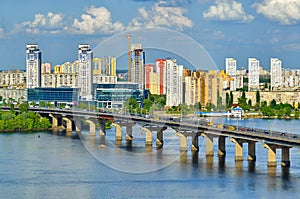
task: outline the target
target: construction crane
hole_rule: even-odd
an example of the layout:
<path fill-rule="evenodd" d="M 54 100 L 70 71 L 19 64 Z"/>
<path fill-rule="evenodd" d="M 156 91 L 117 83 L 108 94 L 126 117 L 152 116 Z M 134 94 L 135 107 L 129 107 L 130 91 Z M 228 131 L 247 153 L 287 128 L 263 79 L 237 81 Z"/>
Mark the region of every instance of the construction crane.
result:
<path fill-rule="evenodd" d="M 128 76 L 128 81 L 130 81 L 131 77 L 130 79 L 131 75 L 131 38 L 132 36 L 129 32 L 127 36 L 128 42 L 128 74 L 127 72 Z"/>

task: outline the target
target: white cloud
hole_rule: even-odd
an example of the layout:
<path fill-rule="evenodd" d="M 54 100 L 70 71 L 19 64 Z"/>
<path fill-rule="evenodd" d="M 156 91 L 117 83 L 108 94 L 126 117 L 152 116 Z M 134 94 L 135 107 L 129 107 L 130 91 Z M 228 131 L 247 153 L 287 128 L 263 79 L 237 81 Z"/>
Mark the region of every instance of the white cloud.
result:
<path fill-rule="evenodd" d="M 151 10 L 147 10 L 143 7 L 138 10 L 138 16 L 132 20 L 129 24 L 128 29 L 136 28 L 151 27 L 172 27 L 179 30 L 183 30 L 185 28 L 190 28 L 193 26 L 193 22 L 187 17 L 183 15 L 186 11 L 184 8 L 175 6 L 175 7 L 165 3 L 165 1 L 161 1 L 157 3 L 156 3 L 152 6 Z"/>
<path fill-rule="evenodd" d="M 117 22 L 113 23 L 111 18 L 111 14 L 109 10 L 108 10 L 104 7 L 99 7 L 99 8 L 92 6 L 90 8 L 86 10 L 86 13 L 81 15 L 81 20 L 75 18 L 72 27 L 75 32 L 83 34 L 104 33 L 113 33 L 122 31 L 124 28 L 123 24 L 121 22 Z"/>
<path fill-rule="evenodd" d="M 206 19 L 216 20 L 225 21 L 232 21 L 251 22 L 254 18 L 254 17 L 245 13 L 242 3 L 239 3 L 233 0 L 216 0 L 215 5 L 210 6 L 208 10 L 203 13 L 203 17 Z"/>
<path fill-rule="evenodd" d="M 219 30 L 215 30 L 214 32 L 213 30 L 213 34 L 214 38 L 219 39 L 224 39 L 225 37 L 225 36 L 223 32 Z"/>
<path fill-rule="evenodd" d="M 278 22 L 285 25 L 289 25 L 298 23 L 300 20 L 300 0 L 263 0 L 263 2 L 261 3 L 254 3 L 253 6 L 258 14 L 261 14 L 270 19 Z"/>
<path fill-rule="evenodd" d="M 24 31 L 28 33 L 35 34 L 46 33 L 55 34 L 62 31 L 64 29 L 63 24 L 63 15 L 61 14 L 55 14 L 51 12 L 48 12 L 47 15 L 41 14 L 39 13 L 34 16 L 34 20 L 32 21 L 25 21 L 20 24 L 18 24 L 16 25 L 16 29 L 17 33 L 19 31 L 26 30 Z"/>

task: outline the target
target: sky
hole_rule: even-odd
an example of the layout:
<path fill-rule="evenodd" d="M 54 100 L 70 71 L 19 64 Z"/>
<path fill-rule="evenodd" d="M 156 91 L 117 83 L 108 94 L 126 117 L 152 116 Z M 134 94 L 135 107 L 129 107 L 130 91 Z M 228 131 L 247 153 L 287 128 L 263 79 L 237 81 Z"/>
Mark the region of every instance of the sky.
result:
<path fill-rule="evenodd" d="M 281 59 L 283 68 L 300 68 L 300 0 L 249 0 L 245 1 L 237 0 L 62 0 L 2 0 L 0 10 L 0 70 L 15 69 L 25 69 L 25 56 L 26 44 L 37 43 L 42 52 L 43 62 L 49 62 L 53 65 L 61 64 L 67 61 L 71 62 L 77 59 L 77 48 L 79 44 L 90 44 L 92 49 L 96 50 L 96 56 L 115 56 L 119 58 L 118 69 L 126 68 L 126 62 L 127 34 L 131 34 L 131 43 L 142 43 L 146 53 L 146 63 L 153 63 L 160 56 L 159 52 L 166 51 L 170 52 L 170 56 L 177 55 L 186 60 L 179 64 L 187 63 L 201 67 L 209 67 L 213 65 L 219 69 L 225 69 L 225 57 L 232 57 L 236 59 L 238 68 L 247 67 L 248 57 L 254 57 L 260 60 L 260 64 L 266 69 L 270 69 L 270 58 L 275 57 Z M 158 49 L 157 53 L 153 53 L 153 48 Z M 152 49 L 147 56 L 147 48 Z M 104 55 L 106 51 L 111 53 L 108 55 Z M 161 56 L 167 56 L 163 52 Z"/>

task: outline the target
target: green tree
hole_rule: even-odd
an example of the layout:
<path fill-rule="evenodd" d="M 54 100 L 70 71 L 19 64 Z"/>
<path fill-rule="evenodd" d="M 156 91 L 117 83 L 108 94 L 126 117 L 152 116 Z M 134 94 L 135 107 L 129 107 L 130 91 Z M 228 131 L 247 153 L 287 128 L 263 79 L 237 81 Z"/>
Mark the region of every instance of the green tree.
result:
<path fill-rule="evenodd" d="M 259 107 L 260 103 L 260 92 L 258 91 L 256 91 L 256 103 Z"/>
<path fill-rule="evenodd" d="M 15 108 L 14 104 L 10 104 L 10 111 L 11 113 L 15 113 Z"/>
<path fill-rule="evenodd" d="M 242 95 L 239 99 L 238 97 L 238 102 L 240 107 L 245 110 L 250 110 L 250 107 L 248 103 L 247 104 L 247 99 L 245 94 L 245 90 L 244 92 L 243 90 Z"/>
<path fill-rule="evenodd" d="M 230 97 L 228 91 L 226 94 L 226 107 L 229 108 L 230 108 Z"/>
<path fill-rule="evenodd" d="M 19 105 L 19 111 L 20 113 L 27 112 L 29 111 L 29 107 L 28 103 L 23 103 Z"/>
<path fill-rule="evenodd" d="M 184 116 L 187 115 L 189 110 L 187 104 L 185 103 L 181 104 L 179 106 L 182 116 L 183 114 Z"/>
<path fill-rule="evenodd" d="M 150 99 L 145 99 L 143 103 L 144 109 L 147 109 L 145 110 L 149 111 L 153 103 Z"/>
<path fill-rule="evenodd" d="M 196 104 L 195 102 L 194 108 L 195 110 L 199 110 L 200 111 L 202 106 L 201 103 L 202 102 L 197 102 Z"/>
<path fill-rule="evenodd" d="M 248 103 L 249 107 L 252 107 L 252 100 L 250 99 L 249 98 Z"/>
<path fill-rule="evenodd" d="M 42 107 L 46 107 L 47 105 L 47 103 L 46 102 L 41 100 L 39 103 L 39 106 Z"/>
<path fill-rule="evenodd" d="M 270 103 L 271 108 L 276 108 L 276 106 L 277 104 L 275 99 L 273 99 Z"/>
<path fill-rule="evenodd" d="M 230 96 L 229 100 L 230 98 L 229 103 L 230 108 L 231 107 L 233 103 L 233 94 L 231 90 L 230 92 Z"/>

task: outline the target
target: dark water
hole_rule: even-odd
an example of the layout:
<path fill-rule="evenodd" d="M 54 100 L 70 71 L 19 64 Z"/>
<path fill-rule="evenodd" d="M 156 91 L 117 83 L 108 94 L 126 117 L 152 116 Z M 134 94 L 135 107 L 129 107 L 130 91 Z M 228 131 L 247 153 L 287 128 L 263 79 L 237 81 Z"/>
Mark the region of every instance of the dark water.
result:
<path fill-rule="evenodd" d="M 74 132 L 71 136 L 63 133 L 55 134 L 48 132 L 40 132 L 36 134 L 0 134 L 0 198 L 226 198 L 300 198 L 300 154 L 297 148 L 291 149 L 291 167 L 283 170 L 280 165 L 281 154 L 278 149 L 278 167 L 271 169 L 267 167 L 267 150 L 262 147 L 261 143 L 257 143 L 257 160 L 254 165 L 246 160 L 248 150 L 244 151 L 244 162 L 234 162 L 234 145 L 226 139 L 227 155 L 225 160 L 219 160 L 216 154 L 211 158 L 205 158 L 205 139 L 199 138 L 200 151 L 194 154 L 190 150 L 186 153 L 179 153 L 179 139 L 172 130 L 167 130 L 164 136 L 165 145 L 162 149 L 158 149 L 153 141 L 153 148 L 145 147 L 145 136 L 139 127 L 135 127 L 133 135 L 134 139 L 131 144 L 123 140 L 120 146 L 115 146 L 114 135 L 114 129 L 108 130 L 105 142 L 106 148 L 100 150 L 99 145 L 101 141 L 99 135 L 94 138 L 89 137 L 87 132 L 83 132 L 78 137 Z M 241 120 L 237 122 L 247 126 L 264 126 L 267 122 L 273 128 L 288 129 L 296 133 L 300 123 L 296 120 L 273 120 L 269 121 L 256 119 L 257 120 Z M 235 120 L 227 120 L 226 123 L 235 123 Z M 192 144 L 189 138 L 188 145 Z"/>

